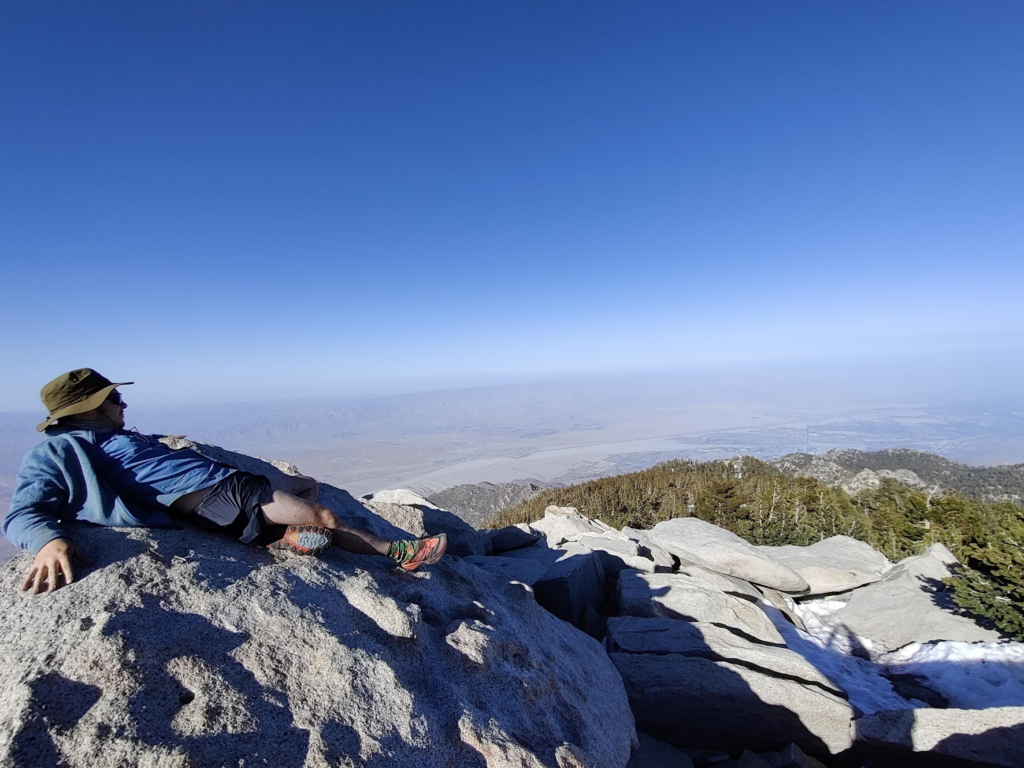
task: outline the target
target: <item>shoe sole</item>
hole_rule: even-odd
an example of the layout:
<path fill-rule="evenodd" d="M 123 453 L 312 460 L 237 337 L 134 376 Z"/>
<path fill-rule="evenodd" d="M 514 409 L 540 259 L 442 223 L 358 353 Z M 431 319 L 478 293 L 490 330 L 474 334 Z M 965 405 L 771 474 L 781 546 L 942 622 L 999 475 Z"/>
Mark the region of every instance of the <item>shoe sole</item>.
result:
<path fill-rule="evenodd" d="M 333 535 L 330 529 L 314 526 L 288 526 L 280 540 L 269 545 L 267 549 L 278 550 L 287 550 L 301 556 L 314 556 L 322 554 L 331 548 L 333 540 Z"/>

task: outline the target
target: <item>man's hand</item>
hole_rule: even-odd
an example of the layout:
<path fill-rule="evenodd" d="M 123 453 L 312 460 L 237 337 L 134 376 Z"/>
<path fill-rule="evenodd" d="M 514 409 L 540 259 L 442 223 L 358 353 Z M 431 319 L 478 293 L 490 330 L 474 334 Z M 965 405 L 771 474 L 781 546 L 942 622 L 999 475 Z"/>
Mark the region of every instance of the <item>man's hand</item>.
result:
<path fill-rule="evenodd" d="M 87 564 L 92 562 L 82 549 L 70 539 L 57 538 L 49 542 L 37 553 L 30 571 L 22 586 L 23 592 L 31 589 L 34 594 L 42 593 L 45 583 L 47 592 L 51 592 L 63 585 L 72 583 L 74 577 L 71 562 L 73 557 Z"/>

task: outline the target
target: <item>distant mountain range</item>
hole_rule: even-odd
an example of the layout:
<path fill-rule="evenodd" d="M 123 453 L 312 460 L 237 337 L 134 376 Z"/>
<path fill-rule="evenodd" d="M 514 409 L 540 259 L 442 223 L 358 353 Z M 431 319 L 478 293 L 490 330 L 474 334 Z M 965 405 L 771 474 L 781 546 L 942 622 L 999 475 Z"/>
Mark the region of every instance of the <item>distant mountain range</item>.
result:
<path fill-rule="evenodd" d="M 878 487 L 886 477 L 911 487 L 947 489 L 987 501 L 1009 501 L 1020 503 L 1024 498 L 1024 464 L 978 467 L 958 463 L 935 454 L 908 449 L 896 448 L 868 452 L 848 449 L 833 449 L 821 455 L 793 453 L 768 462 L 789 475 L 813 477 L 827 484 L 841 487 L 849 493 L 854 494 L 866 488 Z"/>

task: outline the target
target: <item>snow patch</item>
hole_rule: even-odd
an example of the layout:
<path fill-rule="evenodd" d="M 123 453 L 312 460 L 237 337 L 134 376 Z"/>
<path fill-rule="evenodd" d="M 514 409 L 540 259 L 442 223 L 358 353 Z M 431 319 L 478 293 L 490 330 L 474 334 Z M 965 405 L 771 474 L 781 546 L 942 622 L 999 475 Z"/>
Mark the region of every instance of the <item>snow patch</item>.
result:
<path fill-rule="evenodd" d="M 803 657 L 848 694 L 850 703 L 866 715 L 879 711 L 927 707 L 922 701 L 909 701 L 898 695 L 883 674 L 907 674 L 921 677 L 924 685 L 945 697 L 953 708 L 974 709 L 1024 705 L 1024 642 L 973 643 L 956 641 L 913 643 L 888 653 L 876 653 L 872 641 L 849 632 L 837 618 L 846 603 L 832 598 L 798 603 L 787 597 L 787 601 L 805 624 L 807 631 L 803 631 L 789 622 L 781 612 L 763 601 L 758 604 L 772 620 L 789 648 Z"/>

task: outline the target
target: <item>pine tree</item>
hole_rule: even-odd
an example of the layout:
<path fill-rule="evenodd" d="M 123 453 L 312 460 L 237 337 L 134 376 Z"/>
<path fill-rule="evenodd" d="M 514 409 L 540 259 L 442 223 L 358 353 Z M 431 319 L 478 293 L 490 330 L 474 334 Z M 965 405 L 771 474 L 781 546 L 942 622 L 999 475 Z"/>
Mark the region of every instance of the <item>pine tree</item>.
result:
<path fill-rule="evenodd" d="M 961 557 L 964 567 L 960 573 L 946 581 L 952 586 L 956 603 L 968 611 L 990 618 L 998 629 L 1018 640 L 1024 640 L 1024 547 L 1024 509 L 1004 503 L 999 505 L 1004 515 L 1003 524 L 997 529 L 988 532 L 983 542 L 969 544 L 962 549 Z"/>

